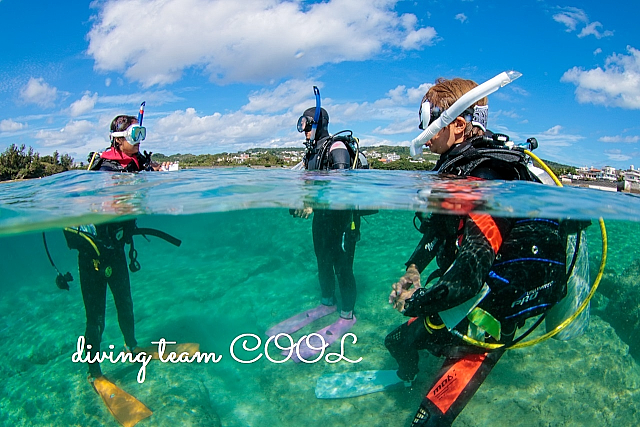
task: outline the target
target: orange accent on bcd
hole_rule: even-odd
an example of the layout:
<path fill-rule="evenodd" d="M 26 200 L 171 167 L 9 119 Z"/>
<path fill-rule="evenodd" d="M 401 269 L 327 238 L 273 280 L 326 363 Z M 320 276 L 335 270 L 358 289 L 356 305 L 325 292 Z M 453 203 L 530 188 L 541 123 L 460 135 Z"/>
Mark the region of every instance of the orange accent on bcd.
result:
<path fill-rule="evenodd" d="M 486 214 L 469 214 L 470 217 L 478 227 L 489 242 L 493 249 L 495 254 L 497 254 L 501 246 L 502 242 L 502 236 L 499 229 L 491 216 Z"/>

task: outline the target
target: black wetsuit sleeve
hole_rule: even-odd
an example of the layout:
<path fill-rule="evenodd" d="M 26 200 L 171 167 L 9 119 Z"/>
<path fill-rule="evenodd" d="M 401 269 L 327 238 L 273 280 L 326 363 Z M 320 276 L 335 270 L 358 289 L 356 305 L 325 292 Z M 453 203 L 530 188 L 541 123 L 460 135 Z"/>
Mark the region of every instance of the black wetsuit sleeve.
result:
<path fill-rule="evenodd" d="M 428 290 L 424 288 L 418 289 L 410 299 L 406 302 L 404 314 L 411 317 L 428 315 L 454 307 L 475 296 L 481 289 L 492 266 L 496 256 L 492 244 L 481 229 L 471 217 L 466 217 L 463 229 L 463 238 L 454 261 L 434 286 Z M 504 240 L 512 227 L 512 220 L 504 218 L 490 218 Z"/>
<path fill-rule="evenodd" d="M 334 142 L 330 149 L 330 169 L 349 169 L 351 165 L 351 159 L 348 151 L 346 147 L 343 142 L 339 141 L 338 142 Z"/>
<path fill-rule="evenodd" d="M 415 264 L 420 274 L 426 268 L 436 255 L 438 247 L 442 244 L 442 239 L 436 236 L 435 227 L 431 226 L 427 226 L 425 230 L 422 238 L 412 254 L 405 264 L 408 268 L 411 264 Z"/>

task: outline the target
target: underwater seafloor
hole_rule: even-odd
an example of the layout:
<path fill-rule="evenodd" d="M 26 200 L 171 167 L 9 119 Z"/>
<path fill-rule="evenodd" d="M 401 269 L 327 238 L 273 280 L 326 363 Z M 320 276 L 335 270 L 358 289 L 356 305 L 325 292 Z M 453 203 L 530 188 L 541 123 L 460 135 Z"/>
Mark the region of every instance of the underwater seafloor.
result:
<path fill-rule="evenodd" d="M 454 423 L 458 426 L 522 425 L 527 426 L 605 426 L 640 425 L 640 268 L 640 222 L 635 222 L 640 200 L 634 196 L 571 188 L 550 190 L 516 183 L 505 186 L 433 181 L 420 174 L 376 171 L 330 175 L 237 169 L 189 171 L 131 176 L 73 172 L 38 180 L 0 184 L 0 340 L 0 424 L 10 426 L 118 426 L 86 379 L 86 367 L 71 361 L 78 338 L 84 331 L 85 318 L 77 267 L 77 252 L 67 249 L 61 227 L 110 220 L 117 216 L 137 217 L 138 226 L 160 229 L 183 240 L 179 248 L 154 237 L 134 237 L 142 270 L 130 274 L 138 342 L 143 346 L 162 338 L 179 342 L 199 342 L 201 350 L 223 356 L 218 363 L 149 363 L 143 384 L 137 382 L 139 365 L 102 363 L 104 374 L 154 412 L 138 426 L 408 426 L 442 361 L 422 351 L 421 371 L 413 387 L 342 400 L 318 400 L 314 393 L 316 379 L 326 373 L 397 368 L 383 344 L 385 335 L 407 319 L 387 304 L 391 284 L 404 273 L 404 263 L 421 237 L 412 224 L 414 210 L 458 209 L 470 200 L 477 209 L 497 215 L 590 218 L 594 224 L 587 230 L 592 281 L 596 275 L 603 252 L 597 218 L 603 216 L 607 225 L 608 261 L 599 287 L 591 302 L 591 321 L 586 334 L 569 341 L 547 340 L 533 346 L 507 352 Z M 288 211 L 305 203 L 326 207 L 379 209 L 378 214 L 364 216 L 354 266 L 358 290 L 354 328 L 358 343 L 346 346 L 345 355 L 362 362 L 272 363 L 264 357 L 254 363 L 239 363 L 230 354 L 231 341 L 243 334 L 255 334 L 266 340 L 264 332 L 275 323 L 319 304 L 319 290 L 310 221 L 292 217 Z M 118 352 L 124 345 L 109 292 L 103 350 L 111 343 Z M 43 248 L 42 230 L 59 271 L 73 274 L 69 292 L 56 288 L 55 275 Z M 312 332 L 335 320 L 330 316 L 303 329 L 295 337 Z M 260 353 L 241 351 L 241 340 L 234 349 L 241 360 L 250 360 Z"/>

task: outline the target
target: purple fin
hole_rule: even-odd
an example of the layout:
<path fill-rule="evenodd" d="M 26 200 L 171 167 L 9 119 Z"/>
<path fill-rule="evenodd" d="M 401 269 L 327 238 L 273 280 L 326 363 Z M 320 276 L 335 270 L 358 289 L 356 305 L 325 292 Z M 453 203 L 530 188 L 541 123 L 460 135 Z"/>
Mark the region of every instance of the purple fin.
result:
<path fill-rule="evenodd" d="M 355 316 L 351 319 L 346 319 L 340 318 L 332 324 L 316 332 L 324 338 L 325 344 L 325 348 L 327 347 L 340 338 L 356 323 L 356 318 Z M 300 356 L 306 360 L 312 360 L 316 358 L 320 350 L 314 350 L 306 345 L 306 340 L 302 340 L 300 343 L 300 347 L 299 352 Z M 312 345 L 318 349 L 321 345 L 321 339 L 315 336 L 310 339 Z M 300 360 L 295 350 L 294 350 L 292 358 L 297 364 Z"/>
<path fill-rule="evenodd" d="M 290 334 L 300 329 L 314 321 L 330 314 L 336 311 L 337 307 L 336 305 L 328 306 L 321 304 L 304 312 L 300 313 L 273 326 L 266 331 L 266 336 L 273 336 L 279 333 L 285 333 Z"/>

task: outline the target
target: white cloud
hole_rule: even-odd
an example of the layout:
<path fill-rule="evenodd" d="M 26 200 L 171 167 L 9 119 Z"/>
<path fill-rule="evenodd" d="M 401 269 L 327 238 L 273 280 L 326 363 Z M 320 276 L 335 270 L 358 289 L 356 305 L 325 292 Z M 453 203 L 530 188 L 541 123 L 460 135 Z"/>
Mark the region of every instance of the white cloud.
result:
<path fill-rule="evenodd" d="M 519 86 L 515 85 L 511 85 L 508 87 L 512 90 L 511 91 L 519 95 L 524 96 L 529 96 L 529 92 Z"/>
<path fill-rule="evenodd" d="M 80 100 L 73 102 L 69 108 L 70 114 L 73 118 L 92 111 L 95 106 L 96 102 L 98 98 L 97 92 L 92 95 L 87 91 Z"/>
<path fill-rule="evenodd" d="M 158 91 L 149 91 L 129 94 L 127 95 L 122 95 L 100 96 L 97 100 L 97 104 L 120 105 L 134 105 L 139 106 L 142 101 L 146 101 L 148 106 L 152 105 L 157 106 L 169 103 L 183 100 L 184 99 L 169 91 L 163 90 Z"/>
<path fill-rule="evenodd" d="M 388 91 L 384 97 L 373 102 L 334 104 L 330 105 L 331 112 L 336 118 L 331 122 L 350 126 L 355 122 L 377 122 L 386 123 L 371 130 L 372 134 L 385 135 L 392 135 L 405 133 L 418 132 L 418 109 L 423 96 L 432 84 L 424 83 L 417 87 L 408 87 L 401 85 Z"/>
<path fill-rule="evenodd" d="M 564 24 L 567 28 L 566 31 L 569 32 L 575 31 L 578 24 L 588 22 L 588 18 L 586 14 L 583 10 L 577 8 L 571 7 L 561 8 L 562 12 L 553 15 L 553 19 L 557 22 Z"/>
<path fill-rule="evenodd" d="M 386 134 L 393 134 L 411 132 L 417 130 L 417 112 L 421 99 L 432 84 L 425 83 L 417 87 L 408 87 L 401 85 L 388 91 L 384 97 L 373 102 L 355 103 L 337 103 L 331 98 L 322 97 L 322 105 L 329 112 L 331 124 L 349 124 L 355 121 L 361 121 L 379 120 L 393 123 L 387 128 L 378 127 L 373 133 Z M 307 108 L 312 107 L 315 103 L 311 89 L 314 83 L 310 81 L 291 80 L 281 84 L 274 89 L 255 92 L 249 95 L 249 103 L 241 108 L 243 112 L 252 113 L 258 112 L 270 113 L 290 111 L 296 117 Z M 322 88 L 322 83 L 315 84 Z M 334 130 L 332 125 L 329 130 Z M 406 119 L 411 116 L 411 120 Z"/>
<path fill-rule="evenodd" d="M 598 55 L 598 54 L 602 53 L 602 49 L 600 48 L 596 48 L 598 49 L 595 49 L 593 53 L 594 55 Z"/>
<path fill-rule="evenodd" d="M 302 105 L 315 106 L 312 89 L 314 85 L 321 89 L 323 85 L 307 80 L 294 80 L 284 82 L 273 89 L 265 89 L 254 92 L 249 95 L 249 103 L 242 107 L 242 111 L 253 112 L 260 111 L 268 113 L 278 112 L 288 110 L 296 107 L 301 110 L 307 108 Z"/>
<path fill-rule="evenodd" d="M 395 88 L 388 91 L 387 93 L 387 97 L 377 101 L 375 105 L 394 106 L 415 106 L 417 110 L 423 97 L 427 91 L 434 84 L 428 83 L 424 83 L 417 87 L 406 88 L 404 85 L 400 85 Z"/>
<path fill-rule="evenodd" d="M 539 141 L 539 143 L 545 147 L 568 147 L 585 138 L 583 136 L 564 133 L 562 125 L 555 125 L 549 129 L 533 136 Z"/>
<path fill-rule="evenodd" d="M 194 108 L 188 108 L 182 111 L 176 111 L 156 121 L 152 131 L 152 140 L 148 136 L 149 144 L 153 144 L 154 151 L 165 150 L 175 152 L 204 152 L 235 151 L 242 150 L 252 147 L 268 147 L 282 145 L 280 135 L 283 129 L 288 129 L 290 133 L 295 130 L 295 121 L 293 113 L 278 115 L 250 115 L 239 112 L 224 114 L 217 112 L 211 115 L 199 116 Z"/>
<path fill-rule="evenodd" d="M 112 82 L 111 78 L 106 78 L 105 81 L 105 85 L 106 87 L 110 87 L 110 86 Z"/>
<path fill-rule="evenodd" d="M 490 118 L 493 120 L 497 119 L 497 118 L 502 116 L 510 118 L 516 120 L 521 118 L 521 116 L 514 111 L 512 110 L 507 111 L 505 110 L 499 110 L 495 112 L 490 112 Z"/>
<path fill-rule="evenodd" d="M 75 121 L 71 120 L 61 130 L 41 130 L 36 133 L 35 138 L 41 140 L 40 146 L 47 147 L 79 147 L 87 144 L 87 139 L 100 140 L 99 146 L 103 146 L 106 140 L 106 136 L 102 138 L 97 136 L 98 127 L 93 123 L 86 120 Z"/>
<path fill-rule="evenodd" d="M 602 27 L 602 24 L 599 22 L 592 22 L 585 26 L 578 35 L 579 39 L 580 38 L 590 35 L 594 35 L 597 39 L 601 39 L 602 37 L 606 37 L 613 36 L 613 32 L 608 30 L 603 32 L 599 32 L 597 28 Z"/>
<path fill-rule="evenodd" d="M 373 130 L 372 133 L 382 135 L 392 135 L 410 133 L 415 133 L 419 132 L 417 125 L 419 119 L 413 118 L 402 121 L 393 122 L 389 126 L 383 127 L 378 127 Z"/>
<path fill-rule="evenodd" d="M 0 121 L 0 132 L 14 132 L 19 131 L 26 127 L 26 124 L 20 123 L 15 121 L 11 119 L 7 119 Z"/>
<path fill-rule="evenodd" d="M 455 15 L 454 19 L 459 21 L 462 23 L 466 22 L 468 18 L 467 17 L 464 13 L 460 13 L 456 15 Z"/>
<path fill-rule="evenodd" d="M 603 37 L 608 37 L 613 35 L 613 32 L 608 30 L 601 32 L 597 29 L 603 25 L 598 21 L 590 22 L 588 16 L 584 10 L 573 7 L 559 7 L 560 12 L 553 15 L 554 20 L 566 26 L 566 32 L 574 32 L 579 26 L 585 25 L 577 36 L 580 38 L 590 35 L 592 35 L 599 39 Z"/>
<path fill-rule="evenodd" d="M 627 50 L 630 55 L 616 54 L 609 56 L 606 60 L 604 69 L 599 67 L 591 70 L 585 70 L 575 67 L 565 72 L 561 79 L 562 82 L 568 82 L 576 85 L 576 99 L 581 103 L 590 103 L 632 109 L 640 109 L 640 51 L 628 45 Z"/>
<path fill-rule="evenodd" d="M 202 68 L 214 81 L 231 82 L 254 82 L 295 75 L 322 64 L 366 60 L 388 49 L 398 48 L 408 50 L 420 49 L 435 42 L 436 32 L 432 27 L 419 28 L 417 18 L 410 14 L 398 15 L 393 9 L 398 0 L 333 0 L 309 5 L 299 1 L 269 0 L 216 0 L 109 0 L 101 3 L 98 18 L 88 35 L 89 43 L 88 53 L 93 57 L 98 70 L 123 72 L 130 79 L 142 82 L 146 86 L 170 83 L 180 79 L 183 71 L 191 67 Z M 131 19 L 131 10 L 145 10 L 145 20 Z"/>
<path fill-rule="evenodd" d="M 41 78 L 35 78 L 31 77 L 26 85 L 21 89 L 20 94 L 21 99 L 26 103 L 35 104 L 44 108 L 53 107 L 58 94 L 57 88 L 52 87 Z"/>
<path fill-rule="evenodd" d="M 625 136 L 618 135 L 614 136 L 606 136 L 599 138 L 599 141 L 607 143 L 635 143 L 639 141 L 640 141 L 640 136 Z"/>
<path fill-rule="evenodd" d="M 619 150 L 606 150 L 608 151 L 604 151 L 604 153 L 610 161 L 626 161 L 632 159 L 633 157 L 629 155 L 625 154 L 624 154 Z"/>

